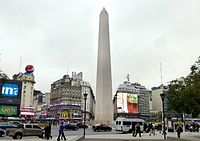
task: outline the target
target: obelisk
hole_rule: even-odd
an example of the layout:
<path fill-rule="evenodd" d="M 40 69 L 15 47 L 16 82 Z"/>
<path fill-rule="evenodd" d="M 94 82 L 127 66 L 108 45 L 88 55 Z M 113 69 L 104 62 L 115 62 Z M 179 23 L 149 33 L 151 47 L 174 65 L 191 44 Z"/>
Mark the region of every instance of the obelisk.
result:
<path fill-rule="evenodd" d="M 113 120 L 113 111 L 112 92 L 112 85 L 111 66 L 110 47 L 109 31 L 109 27 L 108 14 L 104 7 L 100 14 L 99 29 L 98 48 L 97 68 L 96 87 L 96 100 L 95 119 L 98 123 L 99 122 L 107 124 L 112 124 Z"/>

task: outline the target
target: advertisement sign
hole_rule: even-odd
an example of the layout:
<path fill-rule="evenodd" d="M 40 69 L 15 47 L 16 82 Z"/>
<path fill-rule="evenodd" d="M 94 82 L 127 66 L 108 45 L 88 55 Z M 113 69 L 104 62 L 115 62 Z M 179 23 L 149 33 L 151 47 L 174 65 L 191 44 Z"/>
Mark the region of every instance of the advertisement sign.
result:
<path fill-rule="evenodd" d="M 22 83 L 21 81 L 11 80 L 7 80 L 6 83 L 2 84 L 0 84 L 1 97 L 0 98 L 0 105 L 20 105 L 21 99 L 21 93 Z"/>
<path fill-rule="evenodd" d="M 137 94 L 121 93 L 117 93 L 117 112 L 120 113 L 138 113 L 138 96 Z"/>
<path fill-rule="evenodd" d="M 21 101 L 21 95 L 22 83 L 21 81 L 13 80 L 6 80 L 6 82 L 4 83 L 0 83 L 0 112 L 0 116 L 19 116 L 19 109 Z"/>
<path fill-rule="evenodd" d="M 4 105 L 0 105 L 0 115 L 9 116 L 16 116 L 18 112 L 18 107 L 16 106 L 10 106 Z"/>
<path fill-rule="evenodd" d="M 3 96 L 16 97 L 18 96 L 18 85 L 16 84 L 9 84 L 5 83 L 7 84 L 3 84 L 2 91 Z"/>

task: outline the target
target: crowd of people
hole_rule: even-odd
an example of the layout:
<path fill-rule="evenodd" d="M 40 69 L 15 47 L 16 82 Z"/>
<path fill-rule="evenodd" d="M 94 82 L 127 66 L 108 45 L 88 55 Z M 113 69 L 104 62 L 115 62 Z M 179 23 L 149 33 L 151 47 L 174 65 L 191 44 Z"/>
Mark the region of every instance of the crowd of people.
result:
<path fill-rule="evenodd" d="M 156 130 L 159 131 L 160 134 L 162 130 L 162 125 L 160 124 L 155 125 L 155 123 L 150 123 L 146 124 L 146 122 L 143 127 L 144 127 L 143 131 L 150 134 L 149 135 L 149 136 L 153 135 L 154 137 L 156 134 L 155 130 L 156 132 Z M 189 123 L 188 125 L 188 122 L 185 126 L 185 131 L 188 132 L 186 131 L 195 132 L 199 132 L 199 124 L 197 123 Z M 141 132 L 142 134 L 141 128 L 139 123 L 134 124 L 133 122 L 132 127 L 132 136 L 135 137 L 137 136 L 138 133 L 140 138 L 141 136 Z M 181 136 L 182 131 L 183 133 L 183 125 L 181 124 L 175 124 L 175 132 L 177 133 L 177 137 L 180 138 Z M 168 128 L 164 129 L 167 130 L 167 129 Z M 163 132 L 162 134 L 164 134 Z"/>

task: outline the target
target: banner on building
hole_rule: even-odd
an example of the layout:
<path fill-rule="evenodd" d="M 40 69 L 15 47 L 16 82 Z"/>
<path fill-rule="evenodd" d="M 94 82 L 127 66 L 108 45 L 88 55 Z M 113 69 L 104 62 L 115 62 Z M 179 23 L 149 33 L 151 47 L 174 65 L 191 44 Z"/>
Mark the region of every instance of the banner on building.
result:
<path fill-rule="evenodd" d="M 138 113 L 138 96 L 137 94 L 123 93 L 117 93 L 117 112 L 120 113 Z"/>

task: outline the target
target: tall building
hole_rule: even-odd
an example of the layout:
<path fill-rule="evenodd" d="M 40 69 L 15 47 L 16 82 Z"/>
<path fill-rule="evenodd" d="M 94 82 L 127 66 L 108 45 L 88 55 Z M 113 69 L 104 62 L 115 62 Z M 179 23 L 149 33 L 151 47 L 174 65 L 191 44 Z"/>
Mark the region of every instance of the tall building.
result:
<path fill-rule="evenodd" d="M 27 65 L 25 68 L 26 72 L 25 73 L 21 73 L 21 72 L 17 74 L 13 75 L 13 79 L 16 80 L 22 81 L 22 89 L 21 96 L 20 115 L 25 116 L 34 116 L 34 105 L 33 100 L 34 86 L 35 82 L 34 78 L 35 78 L 33 74 L 34 69 L 32 65 Z"/>
<path fill-rule="evenodd" d="M 86 120 L 89 121 L 94 120 L 95 114 L 95 99 L 93 91 L 89 82 L 85 81 L 82 81 L 81 83 L 82 89 L 82 102 L 81 106 L 82 104 L 81 108 L 83 112 L 85 108 L 84 106 L 85 102 L 83 93 L 84 94 L 85 93 L 87 93 L 86 106 Z"/>
<path fill-rule="evenodd" d="M 141 116 L 145 116 L 149 115 L 149 103 L 150 91 L 140 84 L 138 83 L 132 83 L 128 81 L 124 81 L 124 83 L 122 84 L 120 84 L 114 97 L 113 104 L 114 102 L 114 114 L 115 118 L 120 117 L 128 117 Z"/>
<path fill-rule="evenodd" d="M 113 123 L 113 114 L 112 95 L 112 84 L 111 67 L 110 48 L 109 29 L 109 27 L 108 14 L 104 7 L 100 14 L 99 30 L 98 49 L 97 69 L 96 88 L 96 108 L 95 119 L 97 122 L 101 122 L 109 124 Z"/>
<path fill-rule="evenodd" d="M 56 118 L 61 118 L 66 119 L 73 122 L 76 121 L 82 121 L 83 112 L 84 106 L 83 108 L 84 100 L 83 95 L 86 91 L 88 95 L 86 108 L 87 114 L 87 119 L 88 121 L 92 119 L 94 119 L 94 111 L 90 109 L 90 104 L 91 106 L 94 101 L 94 97 L 93 92 L 89 84 L 83 81 L 82 80 L 82 73 L 75 74 L 77 73 L 73 72 L 71 78 L 69 75 L 65 75 L 60 79 L 56 81 L 51 84 L 50 103 L 50 107 L 48 111 L 50 115 Z"/>
<path fill-rule="evenodd" d="M 36 115 L 41 115 L 42 113 L 42 106 L 44 103 L 44 99 L 45 95 L 40 91 L 38 90 L 34 90 L 33 99 L 34 109 L 34 113 L 35 111 Z"/>

